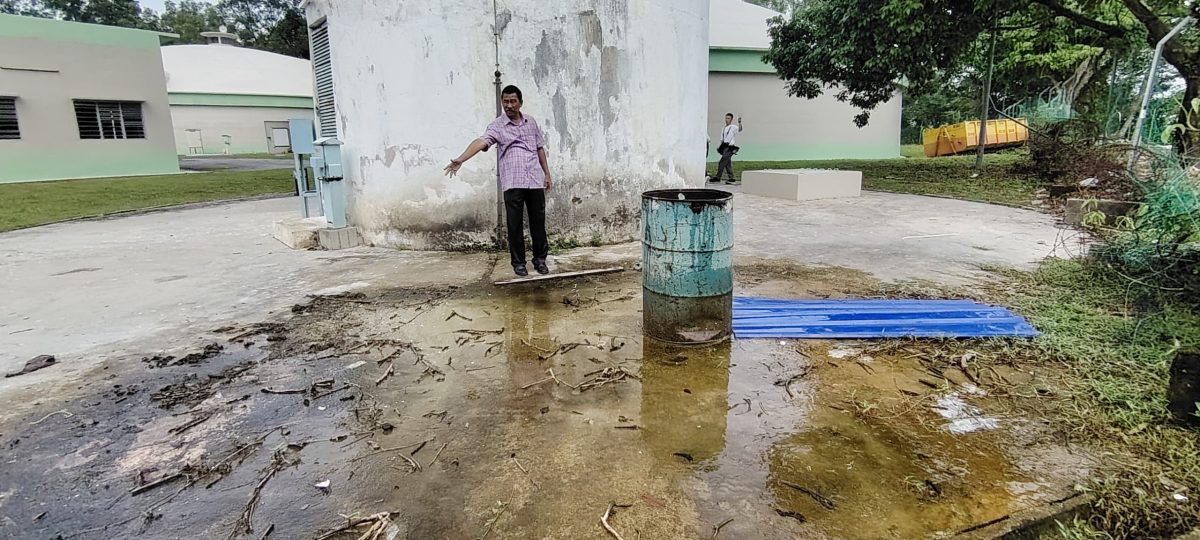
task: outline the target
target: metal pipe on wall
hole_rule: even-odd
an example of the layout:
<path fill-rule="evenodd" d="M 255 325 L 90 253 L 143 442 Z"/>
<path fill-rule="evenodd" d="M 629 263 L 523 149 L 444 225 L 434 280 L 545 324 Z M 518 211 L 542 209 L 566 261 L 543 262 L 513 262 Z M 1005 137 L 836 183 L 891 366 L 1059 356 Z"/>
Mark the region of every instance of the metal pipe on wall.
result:
<path fill-rule="evenodd" d="M 1140 144 L 1149 104 L 1155 85 L 1157 72 L 1165 44 L 1196 21 L 1191 17 L 1184 17 L 1171 31 L 1158 41 L 1147 78 L 1145 84 L 1142 101 L 1134 131 L 1133 146 L 1134 156 Z"/>

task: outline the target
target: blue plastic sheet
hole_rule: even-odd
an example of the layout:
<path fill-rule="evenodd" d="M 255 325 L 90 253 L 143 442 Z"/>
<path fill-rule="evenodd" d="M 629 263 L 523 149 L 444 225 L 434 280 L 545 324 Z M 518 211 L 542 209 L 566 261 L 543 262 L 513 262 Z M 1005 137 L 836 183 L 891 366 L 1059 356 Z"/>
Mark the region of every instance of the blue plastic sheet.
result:
<path fill-rule="evenodd" d="M 968 300 L 784 300 L 738 297 L 733 300 L 733 329 L 737 338 L 764 338 L 855 339 L 917 337 L 936 338 L 1012 337 L 1033 338 L 1039 334 L 1026 320 L 1001 307 L 982 304 Z"/>

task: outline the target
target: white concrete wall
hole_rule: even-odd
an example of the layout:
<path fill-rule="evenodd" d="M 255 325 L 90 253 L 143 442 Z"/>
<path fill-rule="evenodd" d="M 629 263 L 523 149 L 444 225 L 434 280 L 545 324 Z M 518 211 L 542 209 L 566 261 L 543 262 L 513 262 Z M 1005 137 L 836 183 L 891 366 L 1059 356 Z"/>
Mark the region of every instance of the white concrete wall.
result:
<path fill-rule="evenodd" d="M 222 134 L 232 135 L 230 153 L 264 153 L 269 151 L 265 126 L 264 122 L 285 122 L 293 118 L 313 118 L 312 109 L 295 108 L 211 106 L 171 105 L 170 109 L 175 134 L 176 152 L 181 155 L 189 154 L 187 129 L 200 129 L 205 153 L 223 153 Z"/>
<path fill-rule="evenodd" d="M 707 89 L 708 1 L 704 0 L 662 0 L 648 3 L 617 0 L 499 0 L 500 66 L 505 84 L 517 84 L 525 93 L 525 109 L 546 131 L 551 168 L 558 183 L 548 200 L 548 227 L 557 238 L 615 241 L 638 237 L 640 192 L 651 188 L 697 186 L 703 184 L 703 145 Z M 445 179 L 441 169 L 496 117 L 493 77 L 495 59 L 492 3 L 466 0 L 358 1 L 312 0 L 306 9 L 309 22 L 326 16 L 329 29 L 339 129 L 351 189 L 350 216 L 372 244 L 412 248 L 455 248 L 490 243 L 496 223 L 495 154 L 482 154 L 467 164 L 458 178 Z"/>
<path fill-rule="evenodd" d="M 900 157 L 900 141 L 901 98 L 897 96 L 873 110 L 868 125 L 862 128 L 855 126 L 853 119 L 860 111 L 849 104 L 837 101 L 834 89 L 812 100 L 787 96 L 783 82 L 773 73 L 733 73 L 715 72 L 710 74 L 709 85 L 708 132 L 711 139 L 709 161 L 720 159 L 716 151 L 726 112 L 743 116 L 745 130 L 738 138 L 739 152 L 734 160 L 762 160 L 766 161 L 830 159 L 875 159 Z"/>

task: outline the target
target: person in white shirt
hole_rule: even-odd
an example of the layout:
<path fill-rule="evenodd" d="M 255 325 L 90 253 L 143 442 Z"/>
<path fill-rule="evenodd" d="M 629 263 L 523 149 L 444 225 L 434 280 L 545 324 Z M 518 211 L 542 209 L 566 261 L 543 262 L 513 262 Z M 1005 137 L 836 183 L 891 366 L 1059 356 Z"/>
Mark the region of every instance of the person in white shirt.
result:
<path fill-rule="evenodd" d="M 736 144 L 736 139 L 742 130 L 742 120 L 739 116 L 735 125 L 734 120 L 734 115 L 730 113 L 725 114 L 725 126 L 722 131 L 718 152 L 721 156 L 713 182 L 721 182 L 723 170 L 728 173 L 728 177 L 727 184 L 735 184 L 737 181 L 732 170 L 732 156 L 738 152 L 739 148 Z"/>

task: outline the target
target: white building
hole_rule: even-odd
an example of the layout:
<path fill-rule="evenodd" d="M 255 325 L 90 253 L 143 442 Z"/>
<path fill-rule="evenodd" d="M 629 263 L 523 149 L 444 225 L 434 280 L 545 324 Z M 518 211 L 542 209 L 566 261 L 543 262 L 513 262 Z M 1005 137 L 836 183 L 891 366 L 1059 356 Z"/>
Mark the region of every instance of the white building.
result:
<path fill-rule="evenodd" d="M 263 153 L 281 153 L 290 151 L 287 127 L 289 118 L 313 118 L 311 64 L 308 60 L 231 45 L 232 34 L 208 32 L 211 43 L 207 45 L 176 45 L 163 47 L 161 52 L 178 154 Z"/>
<path fill-rule="evenodd" d="M 502 0 L 483 9 L 476 0 L 355 1 L 309 0 L 305 4 L 311 34 L 320 132 L 343 139 L 344 174 L 349 186 L 349 219 L 372 244 L 413 248 L 458 248 L 491 243 L 499 223 L 494 154 L 481 154 L 465 165 L 458 178 L 447 178 L 441 170 L 498 115 L 493 72 L 499 67 L 503 84 L 515 84 L 524 91 L 525 111 L 539 122 L 546 135 L 550 165 L 558 183 L 547 198 L 547 224 L 553 239 L 619 241 L 639 236 L 640 194 L 650 188 L 701 186 L 704 181 L 704 126 L 708 92 L 708 0 L 555 0 Z"/>
<path fill-rule="evenodd" d="M 831 91 L 813 100 L 788 96 L 783 81 L 779 79 L 774 67 L 762 61 L 762 56 L 770 46 L 767 21 L 780 13 L 739 0 L 710 0 L 708 133 L 711 140 L 709 161 L 720 159 L 716 152 L 726 112 L 743 117 L 745 130 L 738 138 L 739 153 L 735 159 L 771 161 L 852 158 L 872 159 L 900 157 L 901 100 L 899 95 L 873 111 L 868 125 L 862 128 L 855 126 L 853 118 L 859 111 L 847 103 L 839 102 Z"/>
<path fill-rule="evenodd" d="M 178 162 L 174 153 L 168 102 L 159 50 L 161 33 L 113 27 L 0 14 L 0 183 L 98 177 L 168 174 L 178 172 Z"/>

